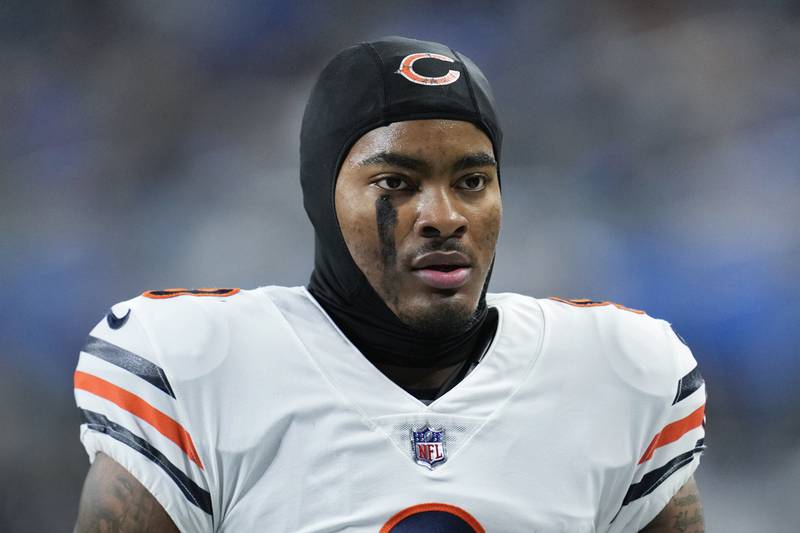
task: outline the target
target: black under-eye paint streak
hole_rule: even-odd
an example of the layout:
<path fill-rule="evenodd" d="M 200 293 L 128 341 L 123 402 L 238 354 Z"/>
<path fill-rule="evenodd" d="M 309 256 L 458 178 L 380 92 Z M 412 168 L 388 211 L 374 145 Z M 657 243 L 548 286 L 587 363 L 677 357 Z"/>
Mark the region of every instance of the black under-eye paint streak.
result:
<path fill-rule="evenodd" d="M 397 221 L 397 212 L 392 204 L 390 195 L 382 195 L 376 201 L 376 218 L 380 247 L 381 258 L 387 267 L 393 267 L 396 262 L 396 249 L 395 244 L 394 231 Z"/>

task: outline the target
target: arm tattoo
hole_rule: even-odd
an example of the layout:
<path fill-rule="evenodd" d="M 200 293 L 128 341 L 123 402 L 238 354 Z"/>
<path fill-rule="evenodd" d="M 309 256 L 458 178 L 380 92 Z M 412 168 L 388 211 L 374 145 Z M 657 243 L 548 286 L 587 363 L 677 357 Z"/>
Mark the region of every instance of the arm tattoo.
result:
<path fill-rule="evenodd" d="M 690 478 L 688 482 L 681 488 L 653 521 L 644 529 L 641 533 L 704 533 L 704 516 L 697 486 L 693 478 Z"/>
<path fill-rule="evenodd" d="M 111 533 L 115 532 L 136 533 L 140 532 L 169 533 L 178 531 L 169 517 L 157 501 L 133 476 L 112 460 L 99 453 L 97 458 L 89 472 L 83 490 L 75 533 Z"/>
<path fill-rule="evenodd" d="M 698 504 L 699 500 L 696 494 L 689 494 L 685 496 L 673 498 L 672 503 L 676 509 L 676 511 L 673 516 L 673 522 L 672 527 L 674 531 L 685 532 L 691 530 L 699 533 L 703 531 L 703 517 L 700 506 Z"/>

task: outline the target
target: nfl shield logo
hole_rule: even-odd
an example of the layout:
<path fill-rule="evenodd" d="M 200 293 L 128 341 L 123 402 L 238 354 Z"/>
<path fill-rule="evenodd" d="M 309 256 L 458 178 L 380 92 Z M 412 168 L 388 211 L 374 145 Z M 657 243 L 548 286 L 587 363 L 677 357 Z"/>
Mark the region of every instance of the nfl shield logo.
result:
<path fill-rule="evenodd" d="M 411 429 L 411 442 L 413 450 L 413 456 L 416 463 L 431 469 L 440 464 L 444 463 L 447 459 L 445 445 L 445 430 L 442 428 L 431 428 L 428 424 L 421 429 Z"/>

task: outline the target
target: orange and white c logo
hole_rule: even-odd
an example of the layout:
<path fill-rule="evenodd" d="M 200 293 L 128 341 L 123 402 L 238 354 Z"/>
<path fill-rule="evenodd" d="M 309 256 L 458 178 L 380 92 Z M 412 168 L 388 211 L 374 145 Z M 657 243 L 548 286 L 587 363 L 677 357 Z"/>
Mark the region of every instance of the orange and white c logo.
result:
<path fill-rule="evenodd" d="M 449 70 L 445 75 L 434 77 L 425 76 L 421 75 L 414 70 L 413 66 L 415 62 L 421 59 L 429 58 L 451 63 L 456 61 L 451 58 L 440 54 L 430 53 L 414 53 L 405 57 L 402 61 L 399 68 L 396 72 L 412 82 L 422 85 L 445 85 L 452 84 L 460 78 L 460 72 L 456 70 Z"/>

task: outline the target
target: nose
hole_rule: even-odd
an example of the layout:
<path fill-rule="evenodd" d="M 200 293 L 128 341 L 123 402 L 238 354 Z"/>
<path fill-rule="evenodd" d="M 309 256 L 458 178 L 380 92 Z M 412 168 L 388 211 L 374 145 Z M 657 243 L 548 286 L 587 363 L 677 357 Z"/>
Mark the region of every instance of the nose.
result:
<path fill-rule="evenodd" d="M 468 226 L 468 221 L 461 211 L 458 199 L 454 198 L 454 194 L 450 187 L 436 187 L 423 190 L 419 198 L 418 215 L 415 224 L 415 230 L 418 235 L 428 238 L 440 238 L 461 237 L 466 233 Z"/>

